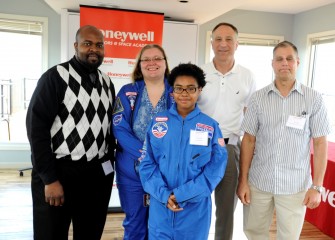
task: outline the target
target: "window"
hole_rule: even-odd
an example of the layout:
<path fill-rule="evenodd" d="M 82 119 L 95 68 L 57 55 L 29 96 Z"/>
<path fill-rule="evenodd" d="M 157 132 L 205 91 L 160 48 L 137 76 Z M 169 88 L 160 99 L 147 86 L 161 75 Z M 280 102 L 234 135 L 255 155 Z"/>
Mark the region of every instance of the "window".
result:
<path fill-rule="evenodd" d="M 38 79 L 47 66 L 47 37 L 47 18 L 0 14 L 0 44 L 2 47 L 2 56 L 0 60 L 1 71 L 0 76 L 0 142 L 27 142 L 25 125 L 26 111 L 29 101 L 34 90 Z"/>
<path fill-rule="evenodd" d="M 308 84 L 313 88 L 322 93 L 325 103 L 327 107 L 331 123 L 333 130 L 332 134 L 328 138 L 328 140 L 334 142 L 335 140 L 335 131 L 334 133 L 335 125 L 335 70 L 334 65 L 335 43 L 335 31 L 326 32 L 308 35 L 308 39 L 310 50 L 309 65 Z"/>
<path fill-rule="evenodd" d="M 257 90 L 271 83 L 274 77 L 272 68 L 271 64 L 272 58 L 272 52 L 275 45 L 280 42 L 283 41 L 283 37 L 279 36 L 265 35 L 251 34 L 247 34 L 239 33 L 239 45 L 235 55 L 236 62 L 251 70 L 255 77 L 257 84 Z M 208 32 L 207 37 L 207 41 L 206 58 L 206 63 L 212 60 L 214 56 L 211 46 L 211 32 Z"/>

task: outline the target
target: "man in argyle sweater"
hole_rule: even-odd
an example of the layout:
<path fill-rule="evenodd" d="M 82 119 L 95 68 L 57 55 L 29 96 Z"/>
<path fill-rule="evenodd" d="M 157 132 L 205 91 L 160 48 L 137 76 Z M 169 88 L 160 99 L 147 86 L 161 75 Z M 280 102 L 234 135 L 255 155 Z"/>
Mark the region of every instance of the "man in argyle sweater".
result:
<path fill-rule="evenodd" d="M 76 32 L 75 55 L 70 61 L 54 66 L 42 75 L 30 102 L 26 121 L 28 138 L 31 146 L 31 156 L 33 165 L 31 186 L 32 188 L 33 208 L 34 240 L 62 240 L 68 239 L 68 232 L 71 221 L 73 226 L 73 238 L 77 240 L 84 239 L 97 240 L 101 238 L 105 222 L 113 182 L 114 172 L 113 168 L 114 158 L 114 138 L 110 129 L 111 116 L 115 93 L 113 84 L 107 75 L 98 70 L 104 58 L 104 44 L 102 32 L 93 26 L 83 26 Z"/>

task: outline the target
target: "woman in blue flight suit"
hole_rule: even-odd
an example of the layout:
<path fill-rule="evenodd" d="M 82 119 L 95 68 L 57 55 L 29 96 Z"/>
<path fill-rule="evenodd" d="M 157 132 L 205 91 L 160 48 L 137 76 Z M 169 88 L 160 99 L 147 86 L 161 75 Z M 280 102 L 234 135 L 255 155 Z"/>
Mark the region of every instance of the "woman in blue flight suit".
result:
<path fill-rule="evenodd" d="M 154 115 L 169 108 L 173 104 L 172 90 L 167 81 L 169 70 L 165 52 L 159 45 L 151 44 L 142 48 L 138 56 L 132 76 L 133 82 L 122 87 L 117 95 L 116 104 L 113 113 L 113 131 L 114 135 L 117 140 L 116 161 L 116 180 L 118 188 L 121 206 L 125 214 L 125 218 L 123 222 L 124 232 L 124 239 L 129 239 L 138 240 L 147 239 L 147 233 L 148 208 L 144 203 L 145 194 L 138 175 L 135 171 L 135 165 L 141 155 L 141 151 L 145 137 L 147 127 Z"/>
<path fill-rule="evenodd" d="M 175 104 L 170 109 L 156 115 L 149 126 L 139 167 L 140 177 L 145 191 L 150 194 L 149 222 L 149 239 L 163 240 L 167 239 L 194 240 L 204 240 L 208 238 L 211 219 L 211 193 L 222 178 L 226 167 L 227 153 L 222 135 L 217 122 L 200 111 L 196 103 L 202 89 L 206 84 L 203 71 L 195 65 L 190 64 L 181 64 L 172 70 L 169 79 L 169 84 L 173 87 Z"/>

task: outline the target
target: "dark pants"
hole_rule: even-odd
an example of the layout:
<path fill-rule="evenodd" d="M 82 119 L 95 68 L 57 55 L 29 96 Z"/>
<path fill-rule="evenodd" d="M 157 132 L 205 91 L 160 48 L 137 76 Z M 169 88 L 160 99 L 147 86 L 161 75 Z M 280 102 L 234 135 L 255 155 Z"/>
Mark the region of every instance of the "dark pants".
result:
<path fill-rule="evenodd" d="M 108 206 L 112 188 L 114 173 L 105 176 L 101 164 L 101 160 L 94 160 L 90 162 L 82 161 L 77 161 L 57 160 L 57 169 L 58 179 L 63 186 L 65 202 L 62 207 L 54 207 L 45 202 L 44 184 L 39 176 L 33 168 L 32 174 L 32 180 L 31 184 L 32 188 L 34 237 L 35 240 L 68 240 L 68 232 L 71 221 L 73 225 L 73 240 L 100 240 L 105 224 Z"/>
<path fill-rule="evenodd" d="M 144 207 L 144 194 L 146 194 L 141 186 L 134 186 L 123 184 L 118 184 L 118 188 L 121 206 L 125 214 L 125 218 L 123 222 L 124 232 L 124 240 L 148 240 L 148 215 L 149 211 L 148 207 Z"/>
<path fill-rule="evenodd" d="M 237 146 L 228 144 L 226 145 L 228 153 L 227 165 L 224 176 L 220 183 L 217 186 L 215 190 L 216 217 L 215 228 L 215 240 L 231 240 L 233 235 L 234 212 L 236 207 L 237 201 L 237 197 L 236 192 L 238 176 L 238 166 L 240 151 L 240 140 Z"/>

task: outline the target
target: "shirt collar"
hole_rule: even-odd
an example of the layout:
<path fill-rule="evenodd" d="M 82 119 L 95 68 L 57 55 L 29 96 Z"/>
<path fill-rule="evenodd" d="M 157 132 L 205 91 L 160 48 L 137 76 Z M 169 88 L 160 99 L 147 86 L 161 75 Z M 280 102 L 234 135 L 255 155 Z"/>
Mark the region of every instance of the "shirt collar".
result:
<path fill-rule="evenodd" d="M 195 106 L 195 107 L 192 112 L 191 112 L 186 116 L 185 120 L 191 119 L 198 115 L 200 113 L 200 109 L 198 107 L 197 102 Z M 182 117 L 178 114 L 177 109 L 177 105 L 175 102 L 170 109 L 169 108 L 170 113 L 179 117 L 180 118 Z"/>
<path fill-rule="evenodd" d="M 234 64 L 231 70 L 224 74 L 223 74 L 216 69 L 214 63 L 214 62 L 212 59 L 210 66 L 211 64 L 211 70 L 214 74 L 215 73 L 219 75 L 226 76 L 237 72 L 237 67 L 238 63 L 237 65 L 235 60 L 234 63 Z"/>
<path fill-rule="evenodd" d="M 302 88 L 302 84 L 296 80 L 295 79 L 295 83 L 293 87 L 290 92 L 291 93 L 295 91 L 296 91 L 302 95 L 304 95 Z M 267 93 L 269 94 L 271 92 L 275 92 L 279 94 L 280 93 L 278 89 L 277 89 L 275 85 L 275 81 L 274 81 L 269 85 L 268 86 Z"/>
<path fill-rule="evenodd" d="M 97 74 L 98 70 L 96 69 L 92 71 L 91 71 L 81 63 L 79 62 L 75 56 L 72 59 L 72 61 L 76 68 L 80 69 L 83 72 L 89 75 L 90 73 L 94 73 Z"/>

